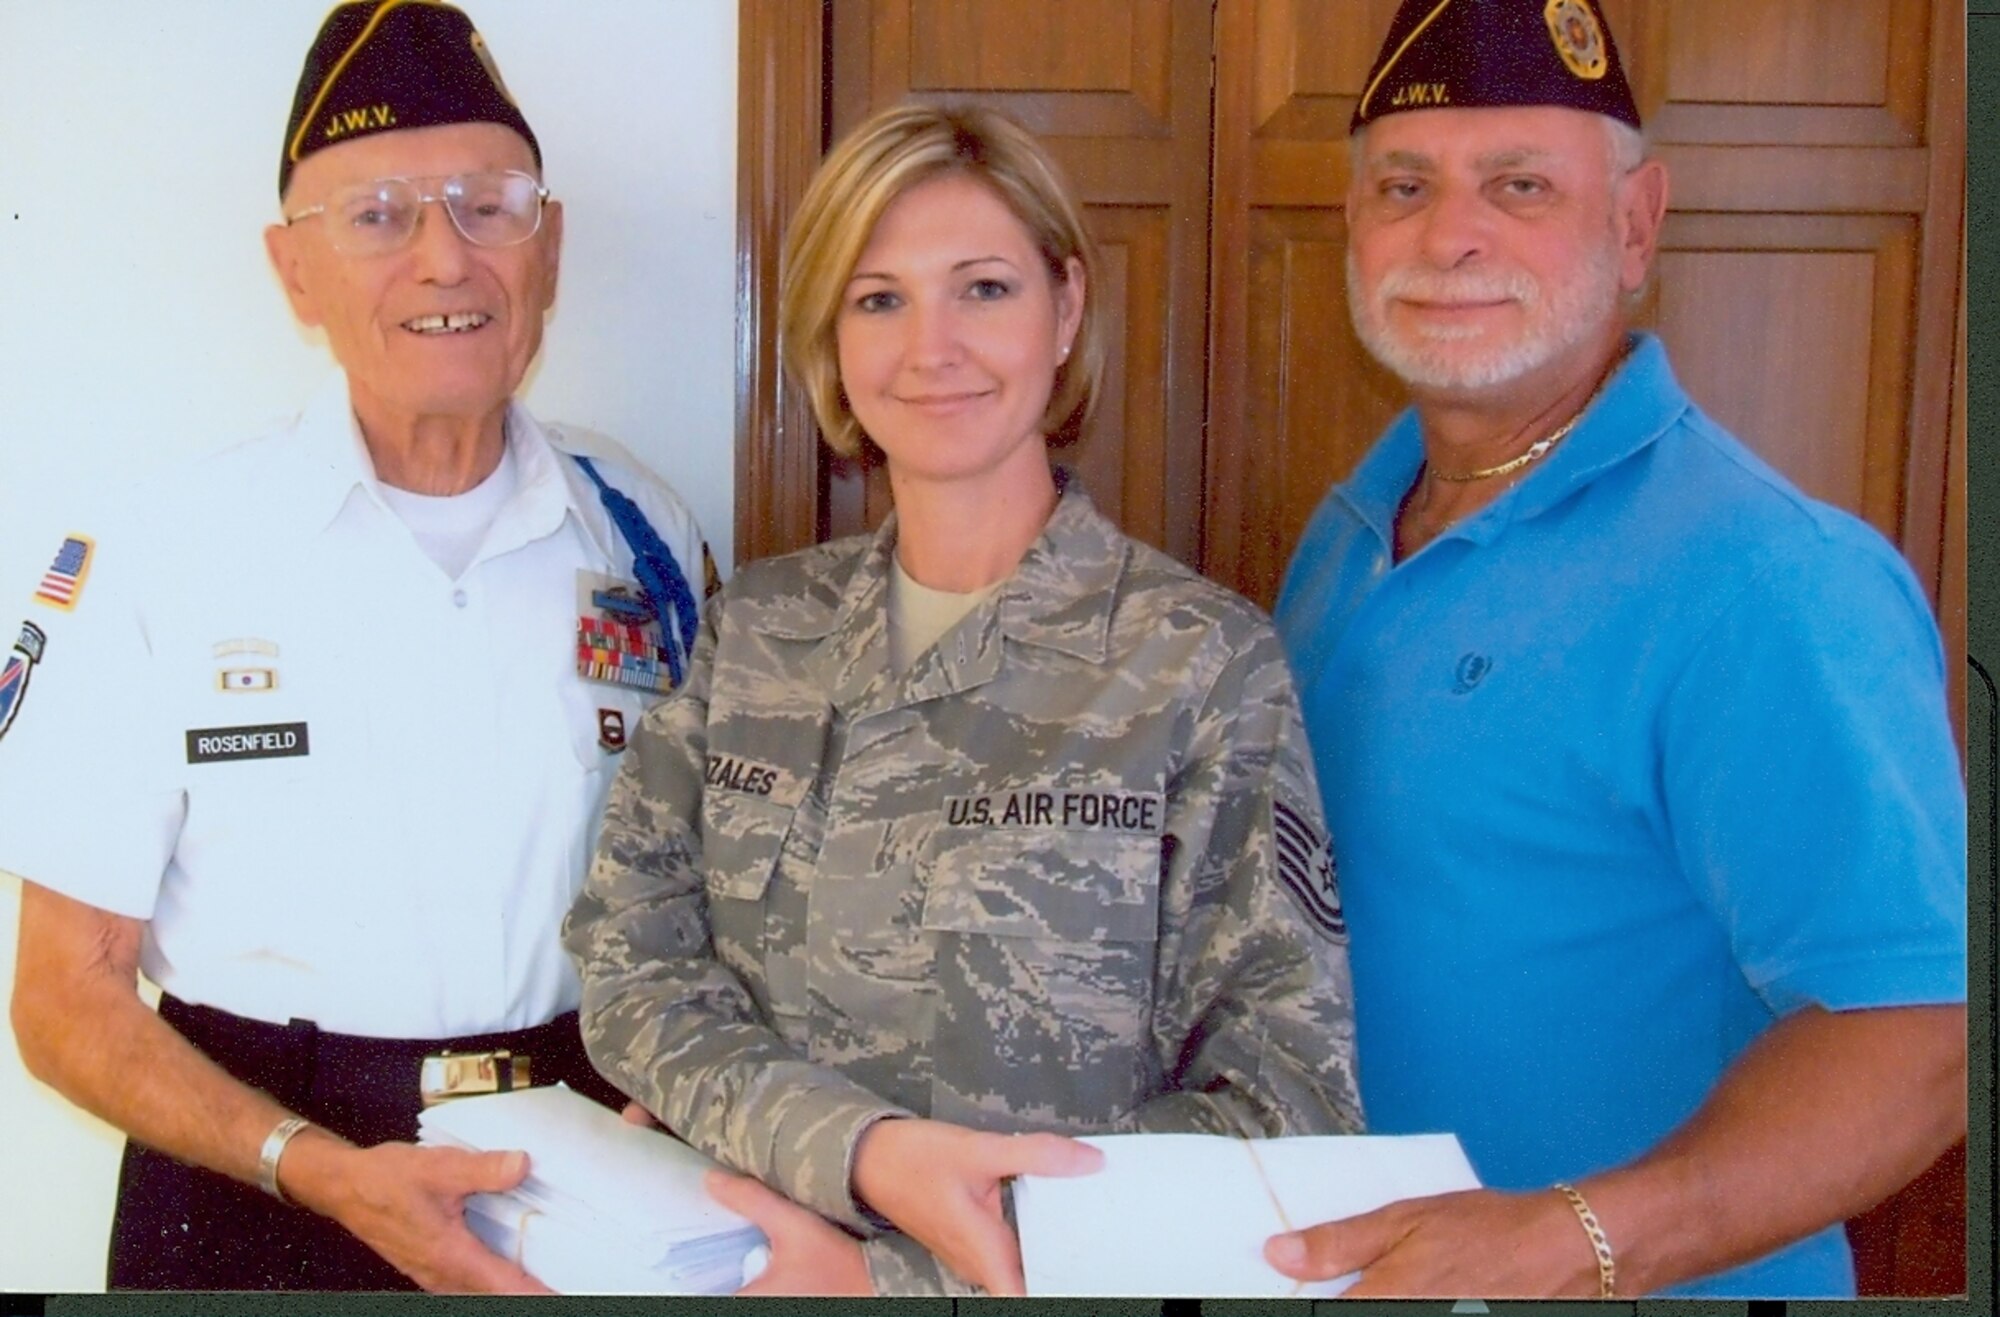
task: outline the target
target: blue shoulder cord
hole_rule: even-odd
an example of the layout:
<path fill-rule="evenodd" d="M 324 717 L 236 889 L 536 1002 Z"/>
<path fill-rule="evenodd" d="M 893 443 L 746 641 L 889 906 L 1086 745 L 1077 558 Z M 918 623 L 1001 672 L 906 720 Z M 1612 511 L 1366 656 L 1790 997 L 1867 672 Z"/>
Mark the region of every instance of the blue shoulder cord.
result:
<path fill-rule="evenodd" d="M 605 481 L 589 458 L 572 453 L 573 459 L 599 490 L 601 502 L 632 551 L 635 573 L 642 589 L 660 613 L 671 682 L 677 687 L 685 680 L 685 655 L 691 652 L 699 622 L 698 605 L 678 562 L 635 502 Z"/>

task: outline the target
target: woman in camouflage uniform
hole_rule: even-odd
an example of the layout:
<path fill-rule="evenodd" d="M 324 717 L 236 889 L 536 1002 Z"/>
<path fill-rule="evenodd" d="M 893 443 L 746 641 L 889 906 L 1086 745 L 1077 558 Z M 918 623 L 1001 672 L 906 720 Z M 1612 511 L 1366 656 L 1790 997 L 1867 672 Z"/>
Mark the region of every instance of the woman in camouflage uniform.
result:
<path fill-rule="evenodd" d="M 584 1036 L 598 1067 L 688 1141 L 819 1214 L 740 1181 L 719 1191 L 773 1234 L 774 1263 L 761 1288 L 815 1292 L 1020 1292 L 1019 1252 L 1001 1207 L 1006 1177 L 1093 1170 L 1097 1153 L 1058 1134 L 1140 1130 L 1312 1135 L 1359 1129 L 1344 929 L 1290 674 L 1266 618 L 1245 601 L 1121 533 L 1051 466 L 1049 441 L 1074 435 L 1088 413 L 1105 351 L 1091 247 L 1074 201 L 1033 139 L 989 111 L 903 107 L 874 117 L 828 157 L 787 238 L 781 312 L 784 351 L 835 450 L 883 460 L 897 509 L 879 531 L 745 567 L 710 607 L 686 685 L 639 726 L 614 789 L 595 865 L 566 931 L 584 978 Z"/>

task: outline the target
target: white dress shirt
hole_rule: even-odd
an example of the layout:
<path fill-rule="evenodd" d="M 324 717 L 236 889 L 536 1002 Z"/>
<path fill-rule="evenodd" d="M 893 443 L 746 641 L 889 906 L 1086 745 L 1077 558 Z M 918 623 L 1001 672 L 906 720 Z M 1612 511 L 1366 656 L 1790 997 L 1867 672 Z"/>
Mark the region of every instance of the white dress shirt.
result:
<path fill-rule="evenodd" d="M 674 493 L 608 440 L 539 424 L 516 403 L 506 424 L 518 482 L 465 571 L 450 579 L 386 505 L 341 383 L 317 396 L 293 427 L 178 470 L 135 494 L 131 507 L 75 532 L 92 547 L 67 609 L 37 594 L 22 607 L 43 640 L 0 744 L 0 867 L 100 908 L 147 921 L 143 972 L 177 997 L 266 1021 L 306 1018 L 331 1031 L 385 1037 L 438 1038 L 536 1025 L 578 1004 L 577 976 L 558 939 L 560 923 L 583 877 L 622 740 L 654 695 L 578 675 L 579 573 L 632 579 L 631 552 L 568 452 L 581 452 L 645 511 L 700 596 L 705 549 L 692 516 Z"/>

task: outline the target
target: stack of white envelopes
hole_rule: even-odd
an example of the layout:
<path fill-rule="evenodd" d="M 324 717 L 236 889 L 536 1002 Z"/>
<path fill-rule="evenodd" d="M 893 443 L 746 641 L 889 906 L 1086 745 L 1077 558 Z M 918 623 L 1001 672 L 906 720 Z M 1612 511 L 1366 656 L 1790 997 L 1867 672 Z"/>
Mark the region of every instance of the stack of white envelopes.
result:
<path fill-rule="evenodd" d="M 1298 1136 L 1248 1140 L 1217 1135 L 1154 1133 L 1084 1137 L 1106 1155 L 1101 1171 L 1071 1178 L 1021 1178 L 1013 1188 L 1027 1290 L 1030 1296 L 1333 1297 L 1353 1285 L 1357 1274 L 1301 1285 L 1278 1273 L 1261 1255 L 1271 1234 L 1370 1212 L 1393 1201 L 1480 1187 L 1457 1138 L 1449 1134 L 1390 1136 Z"/>
<path fill-rule="evenodd" d="M 466 1201 L 468 1225 L 487 1246 L 560 1293 L 731 1294 L 764 1265 L 766 1240 L 756 1226 L 713 1201 L 702 1186 L 703 1174 L 717 1163 L 665 1133 L 631 1125 L 606 1108 L 560 1085 L 449 1101 L 426 1110 L 420 1118 L 420 1143 L 479 1151 L 523 1149 L 531 1159 L 529 1173 L 520 1185 L 507 1193 L 474 1195 Z"/>

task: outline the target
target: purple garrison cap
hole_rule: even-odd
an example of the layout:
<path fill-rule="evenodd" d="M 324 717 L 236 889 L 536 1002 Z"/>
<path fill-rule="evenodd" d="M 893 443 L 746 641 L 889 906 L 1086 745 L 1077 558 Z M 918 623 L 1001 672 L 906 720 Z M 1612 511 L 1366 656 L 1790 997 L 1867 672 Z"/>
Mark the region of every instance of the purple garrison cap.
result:
<path fill-rule="evenodd" d="M 1388 113 L 1438 107 L 1560 106 L 1599 113 L 1639 129 L 1641 119 L 1610 32 L 1594 0 L 1404 0 L 1394 19 L 1350 122 L 1350 134 Z"/>
<path fill-rule="evenodd" d="M 528 143 L 539 166 L 542 157 L 537 139 L 511 97 L 484 42 L 465 13 L 442 0 L 352 0 L 337 5 L 327 17 L 305 61 L 288 124 L 278 180 L 281 197 L 298 162 L 319 149 L 378 132 L 459 123 L 491 122 L 513 129 Z"/>

